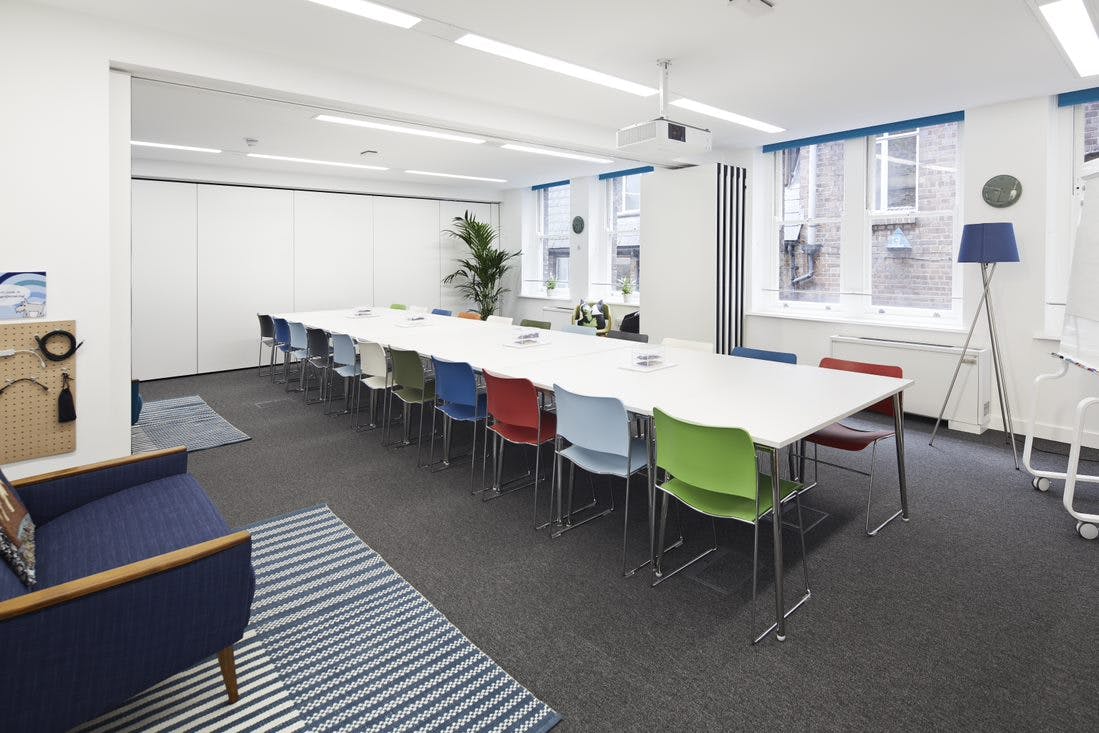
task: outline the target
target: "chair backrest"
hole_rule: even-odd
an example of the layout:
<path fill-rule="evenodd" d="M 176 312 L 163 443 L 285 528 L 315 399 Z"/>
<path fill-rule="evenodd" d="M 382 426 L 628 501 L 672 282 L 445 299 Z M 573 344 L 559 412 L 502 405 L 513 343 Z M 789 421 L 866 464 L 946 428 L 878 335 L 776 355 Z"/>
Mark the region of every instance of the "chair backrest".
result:
<path fill-rule="evenodd" d="M 620 330 L 629 333 L 640 333 L 640 326 L 639 322 L 640 316 L 639 311 L 635 311 L 624 316 L 621 321 Z"/>
<path fill-rule="evenodd" d="M 657 455 L 657 466 L 666 470 L 674 477 L 689 484 L 709 491 L 738 496 L 754 500 L 758 493 L 758 481 L 756 452 L 750 435 L 744 429 L 703 426 L 675 419 L 658 408 L 653 408 Z"/>
<path fill-rule="evenodd" d="M 277 344 L 288 346 L 290 342 L 290 335 L 289 324 L 285 319 L 279 318 L 272 318 L 275 329 L 275 339 Z"/>
<path fill-rule="evenodd" d="M 354 365 L 356 361 L 356 351 L 354 339 L 349 335 L 337 333 L 331 333 L 332 347 L 332 357 L 335 364 L 341 366 L 350 365 Z"/>
<path fill-rule="evenodd" d="M 536 328 L 546 330 L 551 330 L 551 324 L 549 321 L 545 321 L 529 319 L 522 319 L 519 326 L 526 328 Z"/>
<path fill-rule="evenodd" d="M 290 344 L 293 349 L 297 350 L 306 349 L 308 345 L 307 334 L 305 326 L 301 323 L 288 321 L 290 336 Z"/>
<path fill-rule="evenodd" d="M 903 378 L 903 371 L 901 367 L 836 359 L 827 357 L 821 360 L 819 364 L 821 368 L 831 369 L 899 378 Z M 895 415 L 892 398 L 888 398 L 870 406 L 865 410 L 891 416 Z"/>
<path fill-rule="evenodd" d="M 487 322 L 492 323 L 507 325 L 513 325 L 513 318 L 496 315 L 489 315 L 486 320 Z"/>
<path fill-rule="evenodd" d="M 324 330 L 317 328 L 308 327 L 306 330 L 307 334 L 307 348 L 309 357 L 323 357 L 327 358 L 329 354 L 329 334 Z"/>
<path fill-rule="evenodd" d="M 445 402 L 473 407 L 477 407 L 478 399 L 477 384 L 473 369 L 469 363 L 445 361 L 433 357 L 432 361 L 436 384 L 436 395 Z"/>
<path fill-rule="evenodd" d="M 714 347 L 712 343 L 699 341 L 681 339 L 669 337 L 665 337 L 662 342 L 664 347 L 692 350 L 703 352 L 714 353 Z"/>
<path fill-rule="evenodd" d="M 459 318 L 481 321 L 481 317 L 479 313 L 468 311 L 463 311 L 458 314 Z"/>
<path fill-rule="evenodd" d="M 649 336 L 645 334 L 634 333 L 616 330 L 612 330 L 607 333 L 608 337 L 614 339 L 645 343 L 649 342 Z"/>
<path fill-rule="evenodd" d="M 260 338 L 274 338 L 274 325 L 273 320 L 270 315 L 264 314 L 257 314 L 260 330 Z"/>
<path fill-rule="evenodd" d="M 396 310 L 408 310 L 408 306 L 405 304 L 399 304 L 395 303 L 391 304 L 390 308 Z"/>
<path fill-rule="evenodd" d="M 597 330 L 595 327 L 583 326 L 572 324 L 567 324 L 562 327 L 563 332 L 587 335 L 597 335 Z"/>
<path fill-rule="evenodd" d="M 390 353 L 392 360 L 393 382 L 407 389 L 424 390 L 425 386 L 425 377 L 423 365 L 418 352 L 414 351 L 391 348 Z"/>
<path fill-rule="evenodd" d="M 557 420 L 557 433 L 575 445 L 595 451 L 626 457 L 630 449 L 630 421 L 623 403 L 617 398 L 584 396 L 569 391 L 555 384 L 554 390 Z"/>
<path fill-rule="evenodd" d="M 358 347 L 362 372 L 367 376 L 378 376 L 385 377 L 388 373 L 388 364 L 384 348 L 376 342 L 360 341 Z"/>
<path fill-rule="evenodd" d="M 794 353 L 786 352 L 772 351 L 740 346 L 742 347 L 735 347 L 731 352 L 732 356 L 775 362 L 791 364 L 797 364 L 797 355 Z"/>
<path fill-rule="evenodd" d="M 487 399 L 488 411 L 496 421 L 521 427 L 538 428 L 540 423 L 540 409 L 537 391 L 532 382 L 526 379 L 498 377 L 486 371 L 484 375 L 487 391 Z"/>
<path fill-rule="evenodd" d="M 435 315 L 446 316 L 453 316 L 453 311 L 449 310 L 437 307 L 437 308 L 432 309 L 431 313 Z"/>

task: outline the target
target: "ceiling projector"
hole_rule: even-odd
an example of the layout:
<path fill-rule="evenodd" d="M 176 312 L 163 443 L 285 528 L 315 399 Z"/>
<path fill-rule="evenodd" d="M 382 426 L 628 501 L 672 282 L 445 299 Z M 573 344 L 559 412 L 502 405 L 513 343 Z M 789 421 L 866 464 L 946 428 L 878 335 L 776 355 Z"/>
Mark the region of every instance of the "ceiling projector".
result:
<path fill-rule="evenodd" d="M 657 62 L 660 69 L 659 116 L 654 119 L 634 124 L 617 131 L 617 147 L 620 151 L 636 155 L 676 159 L 710 153 L 712 146 L 712 133 L 707 129 L 668 119 L 665 115 L 665 109 L 667 94 L 669 60 L 661 60 Z"/>

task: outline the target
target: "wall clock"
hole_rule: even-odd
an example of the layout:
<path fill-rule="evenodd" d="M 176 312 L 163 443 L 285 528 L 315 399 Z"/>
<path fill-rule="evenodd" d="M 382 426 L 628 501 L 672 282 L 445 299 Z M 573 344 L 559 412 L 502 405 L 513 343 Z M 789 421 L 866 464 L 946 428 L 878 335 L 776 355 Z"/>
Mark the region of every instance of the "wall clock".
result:
<path fill-rule="evenodd" d="M 584 230 L 585 223 L 583 218 L 580 216 L 575 216 L 572 221 L 572 228 L 573 232 L 577 234 L 581 234 Z"/>
<path fill-rule="evenodd" d="M 1006 208 L 1016 203 L 1022 195 L 1022 186 L 1019 180 L 1014 176 L 1005 174 L 992 177 L 984 184 L 982 191 L 982 197 L 987 204 L 996 208 Z"/>

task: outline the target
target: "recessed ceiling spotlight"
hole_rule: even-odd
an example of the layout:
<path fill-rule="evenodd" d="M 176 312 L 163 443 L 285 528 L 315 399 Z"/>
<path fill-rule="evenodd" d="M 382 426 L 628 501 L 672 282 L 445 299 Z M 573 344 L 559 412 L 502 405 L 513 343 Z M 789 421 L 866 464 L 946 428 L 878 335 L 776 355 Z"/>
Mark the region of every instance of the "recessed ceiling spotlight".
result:
<path fill-rule="evenodd" d="M 1099 37 L 1083 0 L 1057 0 L 1039 6 L 1040 12 L 1080 76 L 1085 77 L 1099 74 Z"/>
<path fill-rule="evenodd" d="M 457 44 L 586 81 L 644 97 L 652 96 L 657 93 L 657 89 L 623 79 L 568 62 L 487 38 L 473 34 L 466 34 L 455 40 Z"/>
<path fill-rule="evenodd" d="M 473 176 L 434 172 L 415 170 L 406 170 L 405 173 L 409 174 L 468 180 L 489 182 L 502 183 L 507 183 L 506 179 Z"/>
<path fill-rule="evenodd" d="M 366 0 L 307 0 L 313 3 L 359 16 L 372 20 L 408 29 L 419 23 L 422 19 L 416 16 Z"/>
<path fill-rule="evenodd" d="M 756 120 L 742 115 L 686 98 L 681 98 L 670 102 L 671 105 L 754 129 L 767 133 L 777 133 L 784 132 L 785 128 Z"/>
<path fill-rule="evenodd" d="M 354 118 L 350 118 L 326 114 L 315 115 L 314 119 L 319 121 L 398 133 L 473 144 L 482 144 L 487 141 L 481 138 L 421 128 L 409 127 Z"/>
<path fill-rule="evenodd" d="M 211 148 L 171 144 L 144 141 L 130 140 L 131 146 L 178 150 L 196 152 L 220 154 L 223 150 Z"/>
<path fill-rule="evenodd" d="M 390 170 L 385 167 L 330 161 L 275 155 L 248 153 L 245 157 L 270 160 L 311 164 L 360 169 L 382 171 Z"/>
<path fill-rule="evenodd" d="M 509 143 L 501 145 L 501 148 L 508 150 L 584 161 L 595 163 L 609 164 L 613 162 L 613 159 L 604 158 L 588 155 L 557 150 L 523 145 Z"/>

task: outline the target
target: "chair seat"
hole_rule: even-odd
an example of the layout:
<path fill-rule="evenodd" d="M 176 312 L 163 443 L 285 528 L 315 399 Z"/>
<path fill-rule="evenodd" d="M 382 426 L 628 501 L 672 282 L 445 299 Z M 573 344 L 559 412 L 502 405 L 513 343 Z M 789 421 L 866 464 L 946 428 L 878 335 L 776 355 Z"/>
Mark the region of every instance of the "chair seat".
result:
<path fill-rule="evenodd" d="M 467 405 L 450 402 L 440 404 L 438 409 L 452 419 L 465 422 L 469 422 L 481 420 L 487 418 L 487 396 L 483 393 L 478 395 L 477 404 L 476 406 Z"/>
<path fill-rule="evenodd" d="M 538 445 L 538 430 L 534 428 L 509 424 L 497 421 L 489 428 L 509 442 L 530 445 Z M 541 444 L 554 440 L 556 433 L 556 414 L 543 411 L 541 415 Z"/>
<path fill-rule="evenodd" d="M 91 502 L 58 517 L 37 528 L 36 536 L 38 589 L 49 587 L 223 536 L 229 532 L 228 527 L 196 480 L 188 474 L 180 474 L 132 487 Z"/>
<path fill-rule="evenodd" d="M 864 430 L 848 426 L 841 423 L 835 423 L 807 437 L 807 441 L 820 445 L 853 452 L 861 451 L 876 441 L 894 436 L 894 430 Z"/>
<path fill-rule="evenodd" d="M 435 387 L 434 382 L 428 382 L 423 390 L 415 388 L 407 388 L 398 386 L 394 388 L 393 394 L 406 403 L 417 404 L 421 404 L 435 400 Z"/>
<path fill-rule="evenodd" d="M 383 375 L 384 376 L 366 376 L 361 379 L 362 383 L 368 388 L 372 390 L 379 389 L 385 389 L 388 385 L 387 377 Z"/>
<path fill-rule="evenodd" d="M 362 374 L 360 366 L 357 364 L 350 364 L 346 365 L 342 365 L 334 367 L 333 371 L 338 375 L 345 378 L 358 377 Z"/>
<path fill-rule="evenodd" d="M 714 517 L 734 519 L 750 523 L 754 522 L 772 509 L 772 487 L 771 476 L 761 473 L 758 476 L 759 502 L 759 512 L 756 516 L 756 500 L 739 496 L 706 490 L 673 478 L 658 486 L 658 488 L 675 497 L 695 510 Z M 800 484 L 780 478 L 781 497 L 783 501 L 800 488 Z"/>
<path fill-rule="evenodd" d="M 625 478 L 627 470 L 627 457 L 593 450 L 577 445 L 572 445 L 560 451 L 561 455 L 575 465 L 590 473 L 602 475 L 612 475 Z M 647 468 L 647 448 L 644 438 L 632 438 L 630 446 L 629 469 L 631 474 Z"/>

